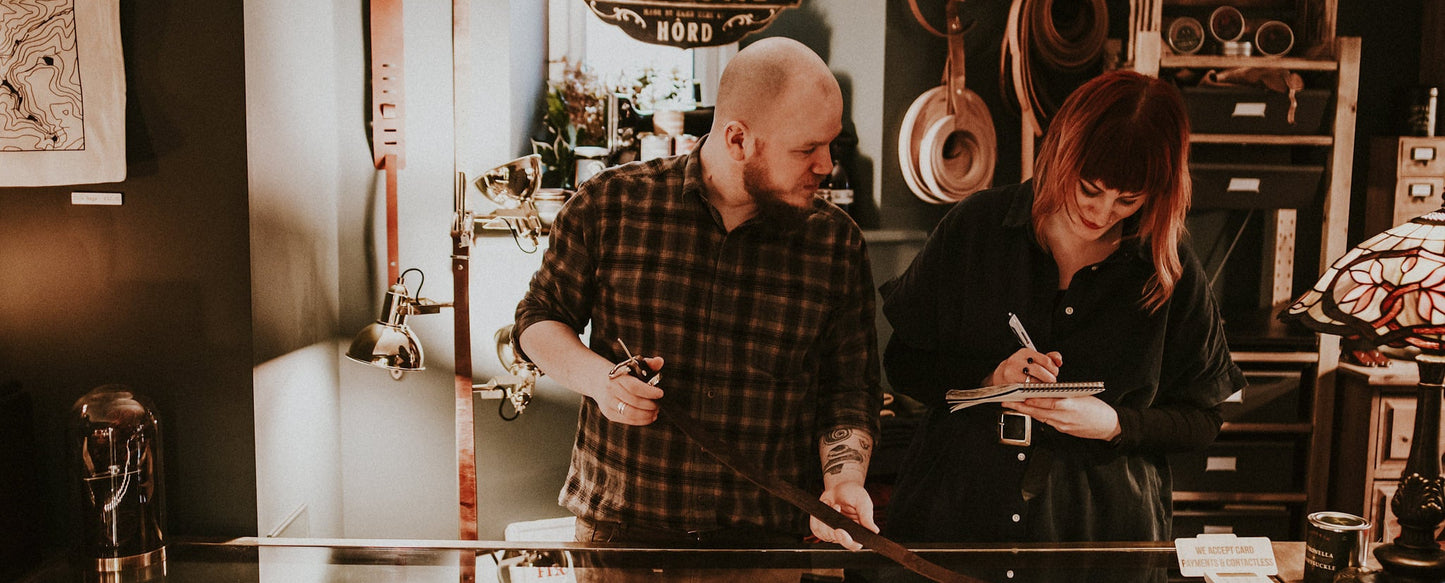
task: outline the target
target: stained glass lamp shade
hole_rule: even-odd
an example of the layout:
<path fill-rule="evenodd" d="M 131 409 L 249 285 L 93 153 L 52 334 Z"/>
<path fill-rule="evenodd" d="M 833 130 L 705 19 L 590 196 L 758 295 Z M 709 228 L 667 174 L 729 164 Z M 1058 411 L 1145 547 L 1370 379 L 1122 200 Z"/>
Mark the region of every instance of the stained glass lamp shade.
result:
<path fill-rule="evenodd" d="M 1416 358 L 1420 373 L 1411 450 L 1391 507 L 1400 522 L 1401 534 L 1390 543 L 1377 548 L 1375 554 L 1390 581 L 1445 581 L 1445 555 L 1433 535 L 1445 517 L 1439 448 L 1442 385 L 1445 381 L 1445 207 L 1373 236 L 1334 262 L 1313 287 L 1279 315 L 1281 319 L 1297 321 L 1313 330 L 1365 341 L 1377 346 L 1412 347 L 1420 351 Z"/>

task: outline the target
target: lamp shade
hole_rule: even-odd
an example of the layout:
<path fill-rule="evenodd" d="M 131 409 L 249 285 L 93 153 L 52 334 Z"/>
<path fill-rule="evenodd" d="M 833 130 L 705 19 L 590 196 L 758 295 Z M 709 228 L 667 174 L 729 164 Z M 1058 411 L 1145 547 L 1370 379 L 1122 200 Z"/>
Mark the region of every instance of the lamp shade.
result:
<path fill-rule="evenodd" d="M 1363 340 L 1375 346 L 1414 347 L 1431 354 L 1445 354 L 1445 207 L 1385 231 L 1360 244 L 1333 263 L 1312 288 L 1279 315 L 1282 320 L 1296 320 L 1315 331 Z"/>
<path fill-rule="evenodd" d="M 1414 357 L 1420 370 L 1410 451 L 1390 505 L 1400 525 L 1399 535 L 1390 543 L 1377 547 L 1374 554 L 1389 576 L 1383 580 L 1405 582 L 1445 582 L 1445 554 L 1434 536 L 1445 517 L 1445 480 L 1441 476 L 1439 445 L 1442 393 L 1445 388 L 1445 277 L 1445 207 L 1390 229 L 1358 245 L 1333 263 L 1314 286 L 1280 315 L 1281 319 L 1298 321 L 1319 332 L 1360 339 L 1376 346 L 1415 347 L 1421 352 Z"/>
<path fill-rule="evenodd" d="M 400 282 L 391 286 L 384 299 L 381 317 L 357 334 L 345 356 L 354 361 L 396 371 L 415 371 L 424 370 L 424 354 L 419 340 L 406 324 L 411 299 L 407 290 Z"/>
<path fill-rule="evenodd" d="M 491 201 L 505 208 L 514 208 L 530 200 L 541 182 L 541 159 L 539 155 L 533 154 L 515 159 L 485 172 L 475 182 L 476 186 Z"/>

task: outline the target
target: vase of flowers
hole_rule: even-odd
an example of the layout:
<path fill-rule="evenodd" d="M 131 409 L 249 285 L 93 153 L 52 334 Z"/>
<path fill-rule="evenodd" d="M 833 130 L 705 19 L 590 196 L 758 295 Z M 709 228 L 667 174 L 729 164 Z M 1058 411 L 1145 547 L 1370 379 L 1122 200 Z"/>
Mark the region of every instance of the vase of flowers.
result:
<path fill-rule="evenodd" d="M 606 89 L 585 66 L 565 63 L 562 81 L 548 82 L 548 89 L 544 102 L 543 125 L 544 139 L 532 139 L 533 152 L 540 155 L 544 170 L 541 186 L 553 188 L 573 188 L 576 155 L 574 150 L 580 146 L 606 146 Z"/>

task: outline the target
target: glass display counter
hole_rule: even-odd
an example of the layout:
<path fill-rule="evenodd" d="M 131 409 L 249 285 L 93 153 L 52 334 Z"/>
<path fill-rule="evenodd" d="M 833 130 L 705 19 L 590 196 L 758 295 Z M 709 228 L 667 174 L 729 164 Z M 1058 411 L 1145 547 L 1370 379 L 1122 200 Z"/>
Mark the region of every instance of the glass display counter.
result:
<path fill-rule="evenodd" d="M 571 582 L 586 564 L 613 570 L 605 573 L 642 575 L 645 579 L 657 569 L 687 568 L 726 571 L 745 569 L 797 572 L 800 581 L 904 581 L 921 581 L 872 551 L 851 552 L 832 546 L 792 548 L 644 548 L 626 545 L 587 543 L 537 543 L 506 541 L 469 541 L 241 538 L 221 541 L 192 540 L 168 544 L 164 569 L 155 568 L 102 579 L 75 557 L 53 557 L 18 581 L 25 583 L 159 582 L 178 583 L 447 582 Z M 981 545 L 964 548 L 923 545 L 910 547 L 927 560 L 983 581 L 1203 581 L 1179 576 L 1173 545 L 1166 543 L 1099 543 L 1047 545 Z M 1302 579 L 1303 542 L 1276 542 L 1273 546 L 1280 573 L 1276 581 L 1293 582 Z M 527 558 L 535 559 L 531 567 L 524 565 Z"/>

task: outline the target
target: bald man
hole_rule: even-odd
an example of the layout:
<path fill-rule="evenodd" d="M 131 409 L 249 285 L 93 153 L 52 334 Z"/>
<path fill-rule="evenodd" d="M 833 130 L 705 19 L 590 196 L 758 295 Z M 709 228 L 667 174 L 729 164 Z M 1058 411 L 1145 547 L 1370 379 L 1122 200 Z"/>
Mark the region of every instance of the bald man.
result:
<path fill-rule="evenodd" d="M 845 212 L 813 194 L 832 166 L 828 146 L 841 130 L 842 96 L 836 81 L 819 56 L 797 41 L 772 37 L 747 46 L 732 59 L 722 75 L 712 128 L 691 154 L 612 168 L 586 181 L 553 222 L 549 249 L 515 315 L 520 349 L 550 377 L 584 397 L 569 473 L 558 501 L 578 516 L 578 540 L 672 545 L 794 545 L 811 530 L 819 539 L 859 548 L 843 530 L 834 531 L 718 464 L 670 424 L 657 421 L 657 399 L 683 406 L 706 429 L 793 484 L 818 492 L 822 500 L 876 531 L 864 481 L 878 424 L 880 395 L 872 281 L 861 231 Z M 624 356 L 622 342 L 634 353 L 649 355 L 663 377 L 658 387 L 609 373 Z M 587 345 L 578 337 L 590 325 Z"/>

